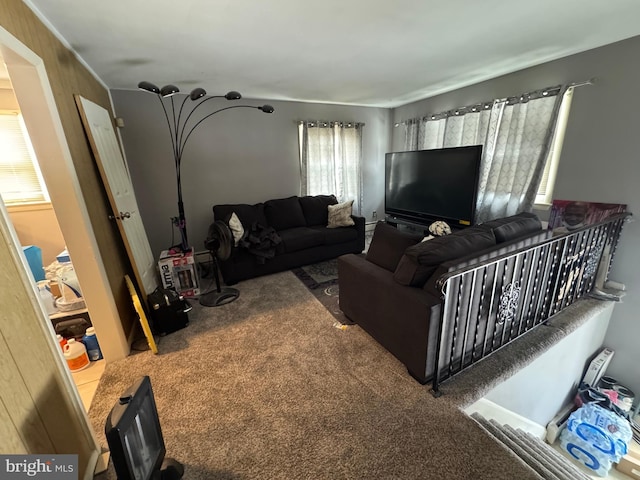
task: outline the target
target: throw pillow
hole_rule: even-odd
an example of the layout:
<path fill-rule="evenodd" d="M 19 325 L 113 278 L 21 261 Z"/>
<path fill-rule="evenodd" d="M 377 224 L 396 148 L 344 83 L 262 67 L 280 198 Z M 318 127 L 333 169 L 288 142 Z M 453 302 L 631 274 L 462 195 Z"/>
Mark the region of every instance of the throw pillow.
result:
<path fill-rule="evenodd" d="M 419 235 L 404 232 L 384 222 L 377 222 L 370 245 L 366 255 L 366 260 L 371 262 L 393 273 L 407 248 L 418 243 L 421 240 Z"/>
<path fill-rule="evenodd" d="M 353 199 L 352 200 L 334 205 L 328 205 L 328 228 L 336 228 L 356 225 L 354 221 L 351 217 L 352 211 Z"/>
<path fill-rule="evenodd" d="M 238 246 L 239 241 L 243 237 L 244 233 L 244 229 L 238 217 L 235 212 L 233 212 L 228 222 L 228 224 L 233 236 L 235 246 Z"/>
<path fill-rule="evenodd" d="M 534 214 L 525 212 L 515 215 L 497 219 L 486 222 L 483 225 L 493 229 L 497 243 L 501 243 L 511 241 L 520 237 L 537 232 L 543 229 L 538 217 Z"/>

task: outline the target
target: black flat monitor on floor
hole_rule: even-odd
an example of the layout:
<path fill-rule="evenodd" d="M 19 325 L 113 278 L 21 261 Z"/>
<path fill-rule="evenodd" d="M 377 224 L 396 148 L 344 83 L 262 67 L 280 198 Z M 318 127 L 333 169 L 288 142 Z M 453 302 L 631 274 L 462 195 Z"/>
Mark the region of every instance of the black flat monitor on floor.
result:
<path fill-rule="evenodd" d="M 149 376 L 143 376 L 128 388 L 121 396 L 110 412 L 105 425 L 105 434 L 110 450 L 113 465 L 119 480 L 172 480 L 181 478 L 183 474 L 183 466 L 174 460 L 165 458 L 166 450 L 150 380 Z"/>

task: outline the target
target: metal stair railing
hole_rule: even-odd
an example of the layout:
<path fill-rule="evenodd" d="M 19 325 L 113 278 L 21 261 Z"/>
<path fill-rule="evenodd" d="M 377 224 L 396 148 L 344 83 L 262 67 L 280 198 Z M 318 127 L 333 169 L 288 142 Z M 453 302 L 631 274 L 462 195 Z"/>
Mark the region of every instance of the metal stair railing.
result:
<path fill-rule="evenodd" d="M 491 259 L 446 274 L 438 279 L 443 301 L 438 329 L 436 359 L 432 390 L 438 397 L 440 384 L 533 329 L 589 293 L 597 286 L 601 288 L 608 277 L 612 259 L 624 224 L 631 214 L 621 212 L 601 222 Z"/>

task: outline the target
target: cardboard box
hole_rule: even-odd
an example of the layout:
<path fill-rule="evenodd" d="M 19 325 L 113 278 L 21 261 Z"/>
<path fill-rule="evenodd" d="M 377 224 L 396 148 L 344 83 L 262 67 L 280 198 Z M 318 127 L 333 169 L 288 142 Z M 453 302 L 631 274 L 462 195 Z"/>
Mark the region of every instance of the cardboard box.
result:
<path fill-rule="evenodd" d="M 640 479 L 640 460 L 630 455 L 625 455 L 620 461 L 617 465 L 616 469 L 621 472 L 633 479 Z"/>
<path fill-rule="evenodd" d="M 200 294 L 199 279 L 192 248 L 191 252 L 176 254 L 171 254 L 166 250 L 161 253 L 158 265 L 163 288 L 174 288 L 177 292 L 185 297 L 190 298 L 196 297 Z"/>

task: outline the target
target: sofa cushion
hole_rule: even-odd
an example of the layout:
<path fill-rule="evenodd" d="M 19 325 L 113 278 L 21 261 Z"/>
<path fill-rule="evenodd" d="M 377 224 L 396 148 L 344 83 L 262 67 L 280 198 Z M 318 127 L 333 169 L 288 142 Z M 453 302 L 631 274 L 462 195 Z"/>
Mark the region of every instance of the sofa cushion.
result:
<path fill-rule="evenodd" d="M 337 204 L 338 202 L 334 195 L 318 195 L 314 196 L 305 196 L 298 198 L 303 211 L 307 226 L 314 226 L 319 225 L 326 227 L 328 223 L 328 206 Z"/>
<path fill-rule="evenodd" d="M 371 243 L 366 255 L 367 260 L 391 272 L 395 271 L 399 261 L 407 248 L 418 243 L 422 240 L 422 235 L 411 234 L 400 230 L 384 222 L 378 222 L 375 227 Z"/>
<path fill-rule="evenodd" d="M 325 226 L 314 226 L 310 228 L 321 233 L 324 239 L 323 244 L 328 245 L 334 245 L 347 242 L 350 242 L 358 238 L 358 231 L 354 228 L 342 228 L 330 229 Z"/>
<path fill-rule="evenodd" d="M 269 225 L 277 231 L 298 227 L 306 227 L 306 222 L 303 211 L 297 196 L 292 196 L 286 198 L 276 199 L 265 202 L 265 214 Z"/>
<path fill-rule="evenodd" d="M 481 224 L 492 229 L 496 238 L 497 243 L 507 242 L 529 234 L 534 233 L 542 229 L 541 222 L 535 214 L 524 212 L 513 216 L 492 220 Z"/>
<path fill-rule="evenodd" d="M 351 226 L 355 224 L 353 219 L 351 217 L 352 211 L 353 199 L 345 202 L 334 205 L 328 205 L 328 219 L 327 228 L 335 228 Z"/>
<path fill-rule="evenodd" d="M 394 274 L 394 278 L 399 284 L 422 287 L 441 263 L 479 251 L 496 244 L 495 236 L 491 229 L 483 225 L 479 225 L 454 232 L 450 235 L 434 238 L 429 241 L 417 244 L 406 249 L 405 253 L 400 260 Z"/>
<path fill-rule="evenodd" d="M 237 215 L 245 231 L 250 230 L 253 223 L 256 223 L 264 226 L 268 225 L 264 212 L 264 203 L 259 203 L 254 205 L 242 204 L 224 204 L 213 206 L 214 220 L 220 220 L 228 223 L 233 213 Z"/>
<path fill-rule="evenodd" d="M 296 227 L 279 231 L 278 234 L 282 240 L 281 244 L 283 248 L 283 253 L 289 253 L 298 251 L 322 245 L 324 241 L 324 236 L 322 232 L 306 227 Z"/>

